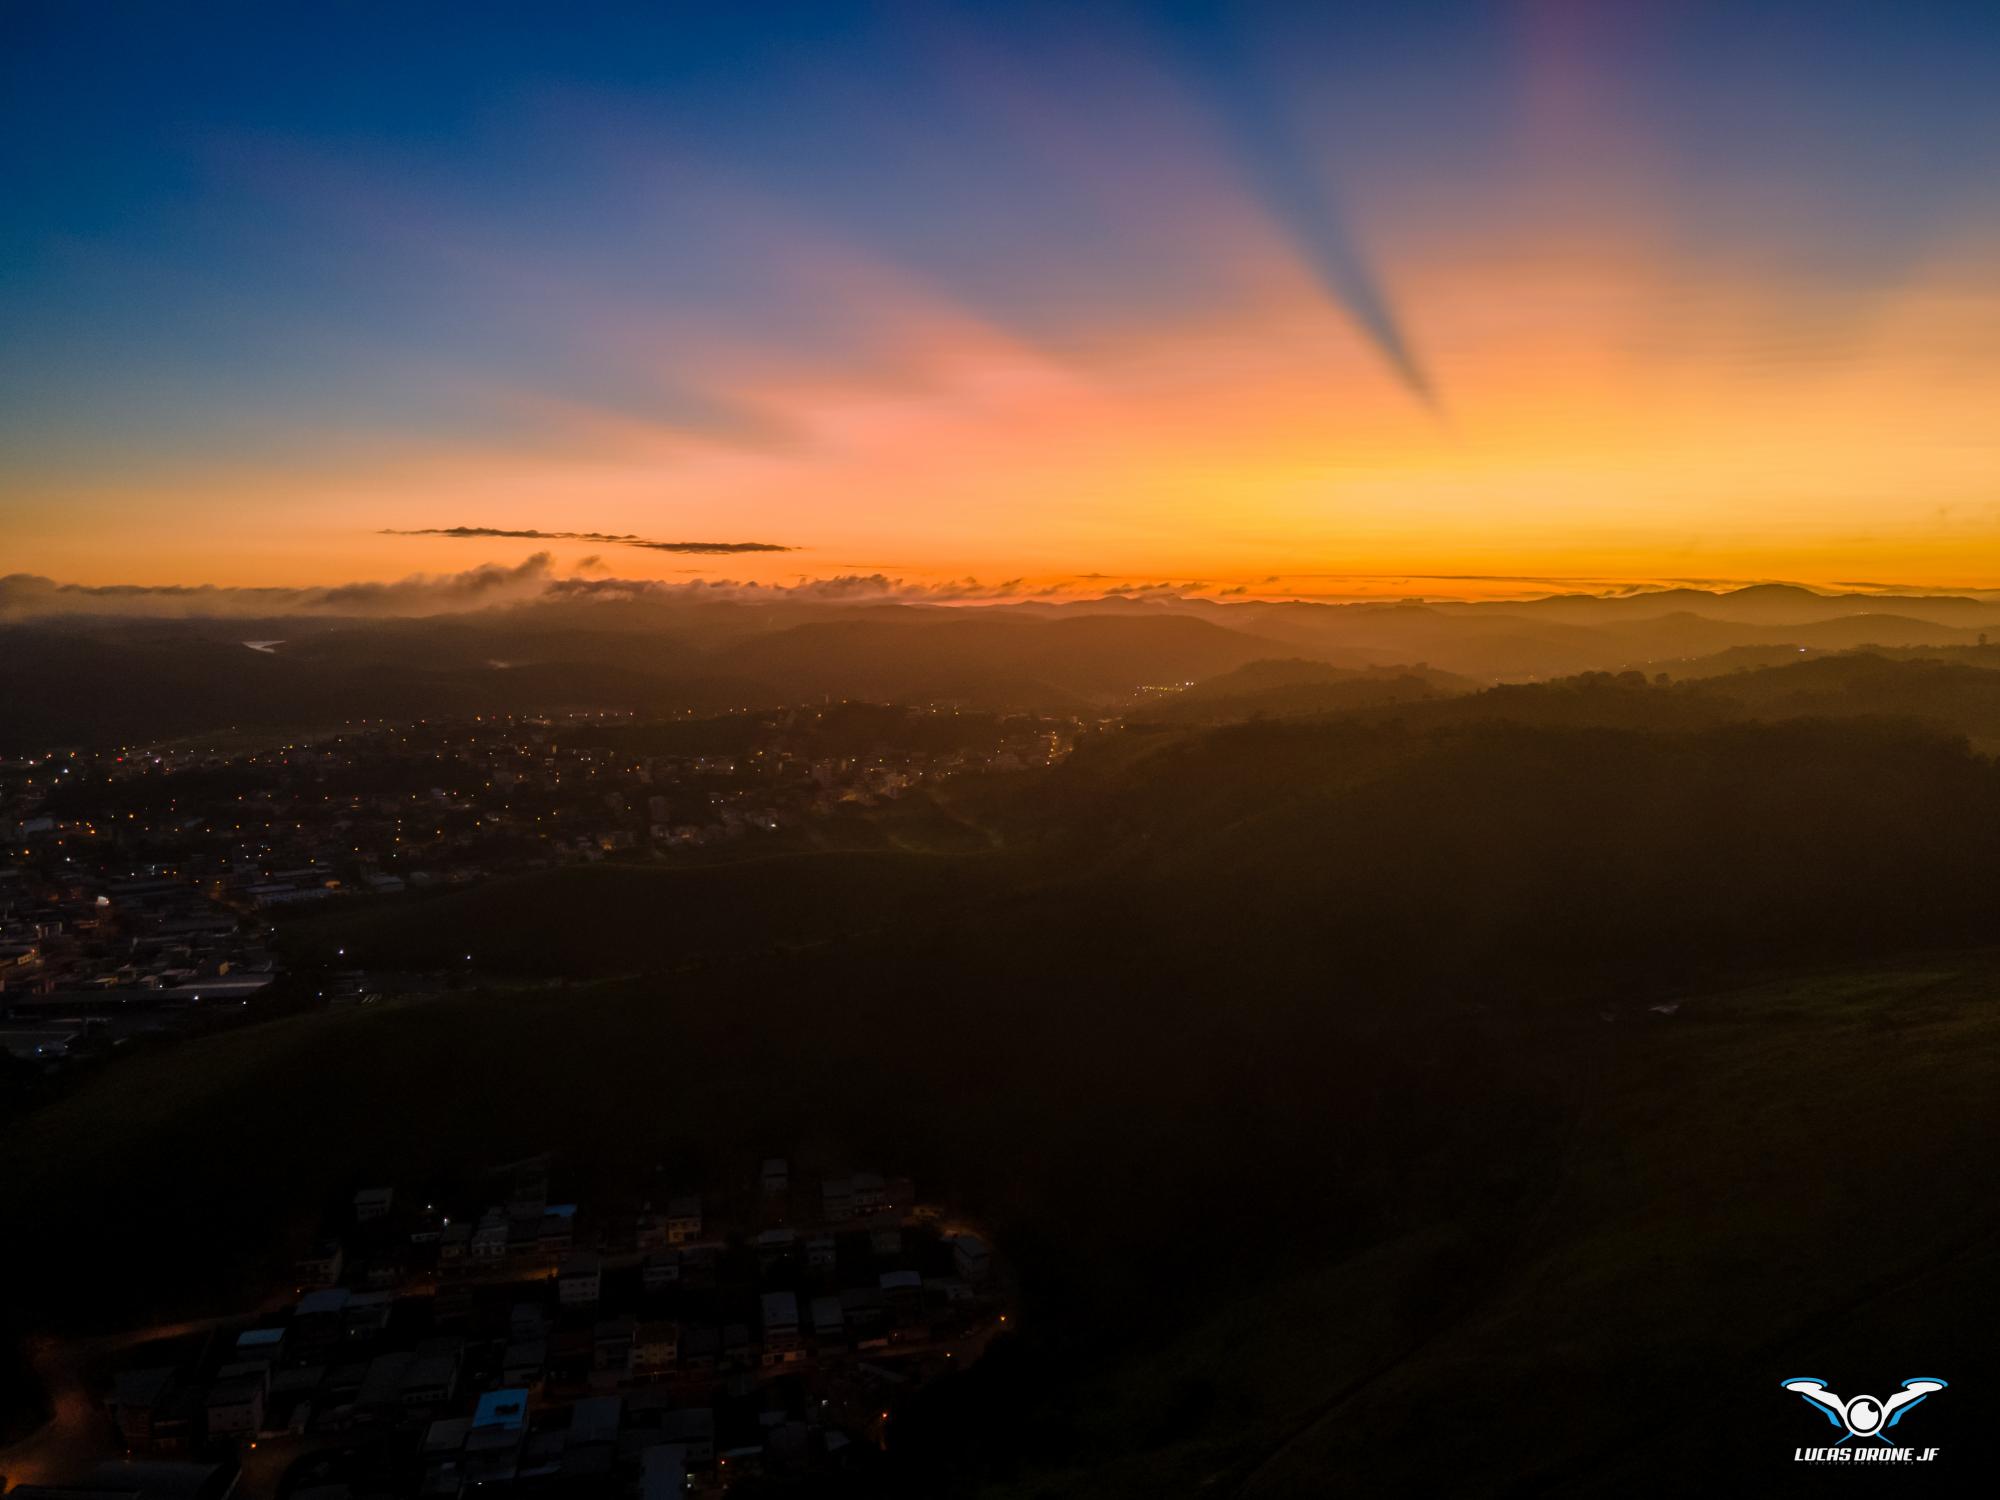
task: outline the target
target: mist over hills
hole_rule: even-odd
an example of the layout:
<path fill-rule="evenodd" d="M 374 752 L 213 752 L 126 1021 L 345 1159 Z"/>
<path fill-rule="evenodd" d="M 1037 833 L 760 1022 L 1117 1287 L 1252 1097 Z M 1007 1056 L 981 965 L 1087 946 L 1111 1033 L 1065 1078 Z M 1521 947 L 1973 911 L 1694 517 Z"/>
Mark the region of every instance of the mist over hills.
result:
<path fill-rule="evenodd" d="M 1680 587 L 1637 591 L 1616 595 L 1562 594 L 1516 603 L 1439 604 L 1435 607 L 1545 614 L 1587 623 L 1640 619 L 1685 612 L 1728 621 L 1772 625 L 1795 625 L 1887 611 L 1935 623 L 1973 626 L 1994 621 L 2000 600 L 1983 596 L 1851 591 L 1828 593 L 1789 583 L 1761 583 L 1730 589 Z"/>
<path fill-rule="evenodd" d="M 980 708 L 1119 713 L 1144 702 L 1150 690 L 1207 681 L 1259 661 L 1301 659 L 1354 672 L 1393 667 L 1438 687 L 1450 676 L 1473 686 L 1632 669 L 1686 675 L 1722 653 L 1839 650 L 1977 648 L 1989 627 L 2000 634 L 2000 602 L 1957 596 L 1833 595 L 1769 584 L 1726 592 L 1679 589 L 1612 597 L 1570 595 L 1502 603 L 1357 603 L 1230 601 L 1163 595 L 964 606 L 780 596 L 749 601 L 676 595 L 567 597 L 420 617 L 43 615 L 0 626 L 0 696 L 10 707 L 0 738 L 9 750 L 153 739 L 235 727 L 307 728 L 354 719 L 497 711 L 600 709 L 710 713 L 824 698 L 962 702 Z M 1367 690 L 1327 682 L 1322 708 L 1357 705 Z"/>

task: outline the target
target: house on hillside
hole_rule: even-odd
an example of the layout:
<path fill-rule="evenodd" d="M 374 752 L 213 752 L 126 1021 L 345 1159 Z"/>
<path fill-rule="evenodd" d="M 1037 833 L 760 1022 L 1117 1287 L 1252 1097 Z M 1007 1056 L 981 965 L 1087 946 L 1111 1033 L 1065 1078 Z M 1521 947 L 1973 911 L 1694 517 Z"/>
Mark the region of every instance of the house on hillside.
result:
<path fill-rule="evenodd" d="M 303 1291 L 333 1287 L 338 1283 L 345 1264 L 344 1249 L 338 1241 L 327 1240 L 319 1243 L 295 1264 L 295 1278 L 297 1286 Z"/>
<path fill-rule="evenodd" d="M 838 1349 L 845 1341 L 845 1321 L 841 1297 L 832 1295 L 820 1295 L 811 1300 L 811 1313 L 814 1338 L 823 1350 Z"/>
<path fill-rule="evenodd" d="M 797 1235 L 791 1227 L 781 1225 L 761 1231 L 753 1238 L 752 1245 L 761 1269 L 768 1273 L 778 1264 L 792 1255 L 796 1247 Z"/>
<path fill-rule="evenodd" d="M 643 1265 L 641 1274 L 643 1291 L 649 1295 L 657 1295 L 680 1281 L 680 1257 L 675 1251 L 665 1251 L 648 1256 Z"/>
<path fill-rule="evenodd" d="M 992 1275 L 991 1250 L 980 1236 L 969 1233 L 959 1233 L 949 1238 L 958 1275 L 964 1281 L 974 1287 L 986 1285 Z"/>
<path fill-rule="evenodd" d="M 675 1246 L 684 1245 L 701 1235 L 703 1221 L 702 1204 L 699 1195 L 678 1195 L 669 1201 L 667 1209 L 667 1222 L 668 1244 Z"/>
<path fill-rule="evenodd" d="M 636 1325 L 631 1348 L 631 1365 L 634 1370 L 643 1373 L 659 1373 L 675 1367 L 678 1353 L 678 1326 L 670 1320 L 653 1320 Z"/>
<path fill-rule="evenodd" d="M 636 1322 L 629 1316 L 598 1321 L 594 1329 L 594 1369 L 601 1373 L 623 1375 L 631 1369 Z"/>
<path fill-rule="evenodd" d="M 559 1300 L 563 1307 L 595 1307 L 601 1296 L 602 1258 L 593 1252 L 575 1252 L 564 1259 L 558 1277 Z"/>
<path fill-rule="evenodd" d="M 547 1361 L 547 1344 L 543 1338 L 536 1338 L 509 1343 L 505 1349 L 501 1364 L 501 1378 L 507 1386 L 531 1387 L 538 1386 L 542 1382 Z"/>
<path fill-rule="evenodd" d="M 761 1296 L 761 1315 L 763 1338 L 762 1364 L 767 1367 L 797 1363 L 805 1357 L 800 1334 L 798 1299 L 795 1293 L 788 1291 L 769 1291 Z"/>
<path fill-rule="evenodd" d="M 808 1269 L 817 1275 L 830 1274 L 835 1270 L 837 1260 L 836 1239 L 831 1233 L 821 1233 L 811 1236 L 806 1243 L 806 1261 Z"/>
<path fill-rule="evenodd" d="M 171 1365 L 124 1371 L 117 1376 L 109 1403 L 111 1413 L 126 1444 L 130 1447 L 143 1450 L 156 1446 L 156 1422 L 168 1408 L 180 1385 L 177 1370 Z"/>

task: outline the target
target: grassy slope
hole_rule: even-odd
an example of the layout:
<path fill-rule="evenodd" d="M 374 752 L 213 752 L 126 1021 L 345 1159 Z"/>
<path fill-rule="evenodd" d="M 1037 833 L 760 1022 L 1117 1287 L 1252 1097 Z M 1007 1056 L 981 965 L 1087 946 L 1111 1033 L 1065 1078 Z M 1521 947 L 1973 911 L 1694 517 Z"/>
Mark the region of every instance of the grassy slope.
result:
<path fill-rule="evenodd" d="M 373 967 L 458 967 L 470 952 L 479 970 L 594 975 L 670 970 L 698 961 L 819 944 L 841 935 L 878 928 L 898 915 L 977 900 L 1000 887 L 1008 867 L 995 858 L 886 851 L 829 851 L 702 865 L 599 864 L 553 870 L 295 924 L 285 935 L 287 951 L 310 960 L 362 965 Z"/>
<path fill-rule="evenodd" d="M 1990 1065 L 2000 1046 L 2000 957 L 1949 956 L 1914 968 L 1845 970 L 1690 999 L 1673 1018 L 1629 1015 L 1558 1043 L 1584 1079 L 1573 1128 L 1564 1139 L 1517 1143 L 1558 1152 L 1559 1174 L 1516 1231 L 1454 1267 L 1465 1307 L 1414 1333 L 1385 1310 L 1413 1294 L 1447 1300 L 1436 1284 L 1413 1285 L 1451 1228 L 1431 1225 L 1329 1267 L 1225 1303 L 1107 1375 L 1082 1403 L 1085 1444 L 1102 1458 L 1061 1475 L 1039 1474 L 1003 1491 L 1018 1496 L 1430 1494 L 1447 1474 L 1453 1495 L 1682 1493 L 1728 1474 L 1748 1492 L 1812 1492 L 1825 1475 L 1790 1465 L 1792 1447 L 1837 1437 L 1775 1386 L 1799 1372 L 1888 1392 L 1900 1378 L 1936 1372 L 1967 1387 L 1989 1362 L 1988 1335 L 2000 1310 L 2000 1207 L 1991 1152 L 2000 1124 Z M 1939 1404 L 1911 1443 L 1972 1436 L 1980 1424 Z"/>

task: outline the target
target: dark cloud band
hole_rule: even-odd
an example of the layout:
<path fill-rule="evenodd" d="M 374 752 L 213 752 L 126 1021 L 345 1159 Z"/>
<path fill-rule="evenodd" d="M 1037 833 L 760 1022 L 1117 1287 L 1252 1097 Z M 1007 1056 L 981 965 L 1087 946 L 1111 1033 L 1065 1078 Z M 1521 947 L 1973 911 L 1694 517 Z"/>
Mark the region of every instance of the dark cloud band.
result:
<path fill-rule="evenodd" d="M 428 536 L 467 539 L 519 539 L 539 541 L 576 541 L 620 545 L 669 553 L 701 555 L 727 555 L 789 552 L 797 549 L 788 545 L 763 542 L 697 541 L 660 541 L 629 534 L 617 534 L 588 531 L 553 531 L 488 527 L 456 526 L 443 528 L 383 529 L 380 534 L 403 536 Z"/>

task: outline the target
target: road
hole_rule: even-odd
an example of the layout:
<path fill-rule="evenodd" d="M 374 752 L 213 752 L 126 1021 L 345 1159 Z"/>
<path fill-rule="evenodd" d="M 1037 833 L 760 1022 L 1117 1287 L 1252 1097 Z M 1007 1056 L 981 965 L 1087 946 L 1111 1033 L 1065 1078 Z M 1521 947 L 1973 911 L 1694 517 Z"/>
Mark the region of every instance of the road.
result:
<path fill-rule="evenodd" d="M 242 1322 L 255 1314 L 238 1311 L 225 1316 L 166 1323 L 85 1339 L 37 1338 L 29 1347 L 31 1365 L 47 1392 L 53 1415 L 42 1428 L 0 1453 L 0 1470 L 9 1484 L 60 1484 L 79 1478 L 96 1462 L 121 1456 L 124 1447 L 114 1426 L 90 1393 L 89 1375 L 117 1352 L 154 1341 L 176 1338 Z M 287 1299 L 279 1298 L 269 1306 L 282 1306 Z"/>

